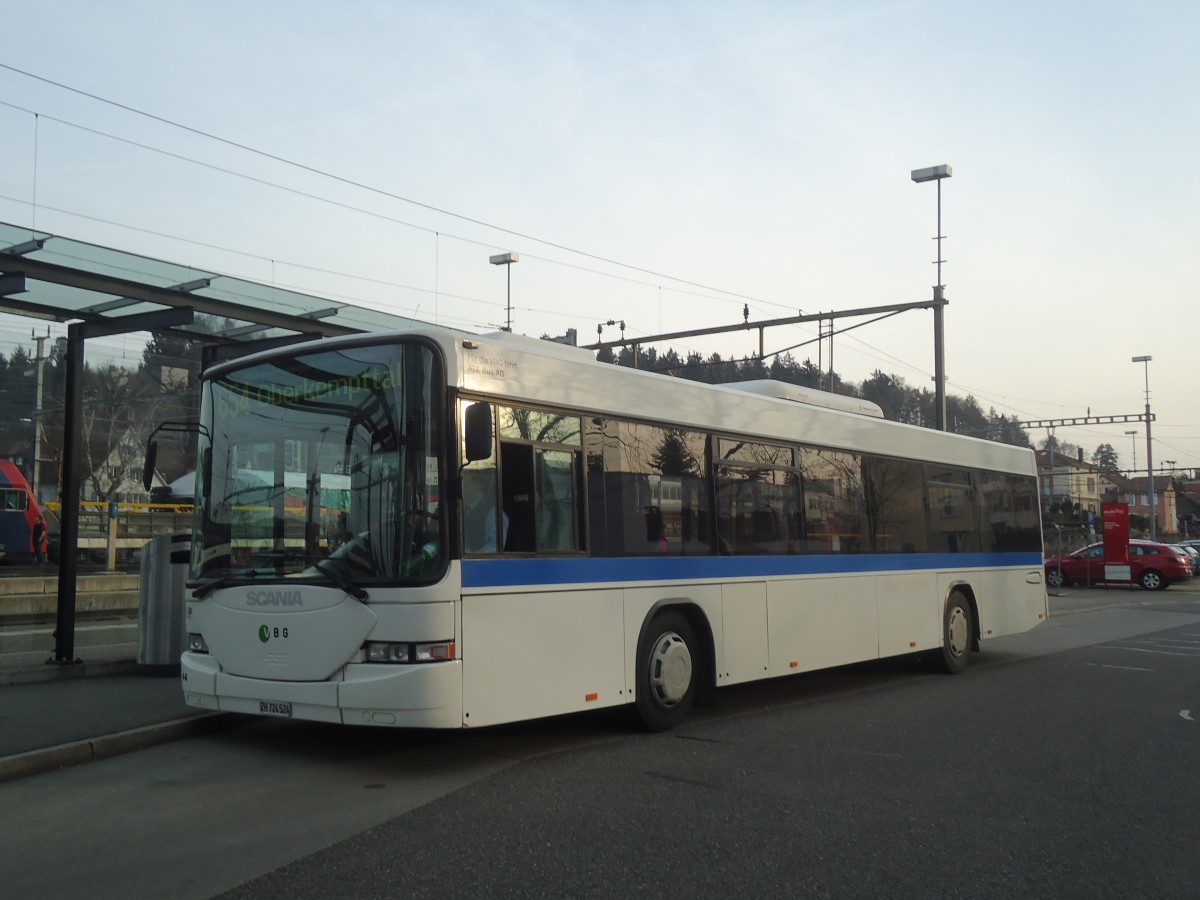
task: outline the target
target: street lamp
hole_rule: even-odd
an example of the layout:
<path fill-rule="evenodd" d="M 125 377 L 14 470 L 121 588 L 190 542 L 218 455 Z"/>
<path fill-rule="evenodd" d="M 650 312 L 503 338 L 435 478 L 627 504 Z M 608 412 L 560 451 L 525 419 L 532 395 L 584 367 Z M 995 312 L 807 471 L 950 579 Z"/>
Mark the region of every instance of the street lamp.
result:
<path fill-rule="evenodd" d="M 1126 436 L 1131 436 L 1132 461 L 1131 470 L 1130 468 L 1131 474 L 1137 469 L 1136 454 L 1136 437 L 1139 433 L 1135 430 L 1129 430 L 1124 432 Z"/>
<path fill-rule="evenodd" d="M 940 430 L 946 430 L 947 421 L 944 360 L 944 308 L 946 304 L 941 276 L 942 255 L 941 200 L 941 180 L 952 176 L 952 168 L 946 164 L 911 171 L 912 182 L 919 183 L 937 181 L 937 233 L 935 237 L 937 244 L 937 284 L 933 287 L 934 311 L 934 346 L 935 413 L 936 427 Z"/>
<path fill-rule="evenodd" d="M 519 254 L 514 251 L 490 256 L 489 260 L 492 265 L 502 265 L 506 267 L 507 296 L 506 303 L 506 324 L 503 330 L 507 332 L 512 332 L 511 319 L 511 265 L 519 261 Z"/>
<path fill-rule="evenodd" d="M 1146 430 L 1148 491 L 1150 540 L 1157 540 L 1156 531 L 1156 501 L 1153 471 L 1151 435 L 1151 415 L 1150 396 L 1148 378 L 1148 364 L 1153 358 L 1149 355 L 1131 357 L 1131 361 L 1135 363 L 1143 363 L 1145 375 L 1145 414 Z"/>

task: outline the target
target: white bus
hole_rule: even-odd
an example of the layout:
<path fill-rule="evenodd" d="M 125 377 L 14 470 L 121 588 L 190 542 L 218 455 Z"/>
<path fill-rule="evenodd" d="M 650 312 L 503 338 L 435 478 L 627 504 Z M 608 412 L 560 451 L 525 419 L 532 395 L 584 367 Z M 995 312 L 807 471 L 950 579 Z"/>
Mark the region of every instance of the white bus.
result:
<path fill-rule="evenodd" d="M 984 639 L 1028 630 L 1047 616 L 1034 459 L 1030 450 L 885 421 L 874 404 L 770 382 L 715 386 L 598 363 L 586 350 L 504 334 L 477 336 L 430 326 L 401 333 L 321 340 L 213 367 L 204 377 L 196 514 L 181 674 L 186 701 L 196 707 L 342 723 L 431 728 L 474 727 L 627 704 L 651 730 L 674 727 L 694 702 L 712 702 L 719 687 L 896 655 L 923 653 L 957 673 Z"/>

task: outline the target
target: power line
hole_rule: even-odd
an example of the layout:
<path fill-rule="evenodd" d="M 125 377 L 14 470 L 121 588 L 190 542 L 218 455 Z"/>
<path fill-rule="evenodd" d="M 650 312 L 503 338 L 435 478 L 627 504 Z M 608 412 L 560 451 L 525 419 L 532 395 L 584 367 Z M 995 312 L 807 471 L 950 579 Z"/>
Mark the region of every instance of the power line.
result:
<path fill-rule="evenodd" d="M 229 139 L 30 72 L 0 61 L 0 68 L 170 127 L 175 128 L 274 162 L 366 192 L 404 203 L 513 237 L 539 244 L 606 264 L 741 300 L 789 308 L 787 305 L 761 299 L 634 265 L 494 224 L 417 200 Z M 62 119 L 4 102 L 11 108 L 66 125 L 219 171 L 286 190 L 292 190 L 246 175 L 103 132 Z M 295 190 L 298 194 L 342 206 L 343 204 Z M 367 212 L 351 206 L 354 211 Z M 399 222 L 414 228 L 410 223 Z"/>
<path fill-rule="evenodd" d="M 794 308 L 785 304 L 749 296 L 640 267 L 498 226 L 415 200 L 347 178 L 198 129 L 28 72 L 1 62 L 0 67 L 59 88 L 149 119 L 262 157 L 349 186 L 488 228 L 611 265 L 707 291 L 725 295 L 719 297 L 673 288 L 668 289 L 683 294 L 703 297 L 719 302 L 737 302 L 733 298 L 752 301 L 757 305 L 771 306 L 783 309 Z M 44 114 L 0 100 L 2 105 L 112 140 L 286 192 L 393 223 L 482 247 L 494 246 L 454 234 L 443 234 L 432 229 L 326 197 L 321 196 L 176 153 L 56 117 Z M 607 272 L 602 272 L 559 260 L 527 254 L 531 258 L 564 267 L 661 289 L 662 285 L 648 283 Z M 284 263 L 298 267 L 352 278 L 359 277 L 295 263 Z M 893 360 L 916 371 L 922 371 L 917 367 L 884 353 Z M 564 315 L 556 311 L 526 308 L 547 315 Z M 134 229 L 179 240 L 185 239 L 144 229 Z M 402 288 L 429 293 L 428 289 L 405 285 L 397 285 Z M 265 258 L 226 248 L 216 248 L 261 259 Z M 463 297 L 458 299 L 491 304 L 492 302 Z M 56 210 L 69 215 L 77 215 L 68 211 Z M 135 228 L 117 223 L 108 223 L 124 227 Z M 878 354 L 883 352 L 872 347 Z"/>

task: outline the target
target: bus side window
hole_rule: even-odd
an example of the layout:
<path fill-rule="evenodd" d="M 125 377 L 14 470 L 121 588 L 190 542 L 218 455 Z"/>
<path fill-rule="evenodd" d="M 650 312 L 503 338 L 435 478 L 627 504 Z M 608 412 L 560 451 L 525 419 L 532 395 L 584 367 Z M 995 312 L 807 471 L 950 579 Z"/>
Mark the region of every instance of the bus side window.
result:
<path fill-rule="evenodd" d="M 926 489 L 929 502 L 929 546 L 936 552 L 977 552 L 980 548 L 981 518 L 976 490 L 972 473 L 966 470 L 942 466 L 927 466 L 927 482 Z"/>
<path fill-rule="evenodd" d="M 482 467 L 475 466 L 464 469 L 463 476 L 464 548 L 467 553 L 495 553 L 502 549 L 507 531 L 507 515 L 503 519 L 503 524 L 499 520 L 500 512 L 497 502 L 497 484 L 496 469 L 494 463 L 490 466 Z"/>
<path fill-rule="evenodd" d="M 508 528 L 508 517 L 501 512 L 498 496 L 497 464 L 494 449 L 493 423 L 490 406 L 482 401 L 463 406 L 464 423 L 462 485 L 463 517 L 463 548 L 466 553 L 473 554 L 495 553 L 503 550 Z"/>
<path fill-rule="evenodd" d="M 503 549 L 509 552 L 568 551 L 580 549 L 579 510 L 576 486 L 578 478 L 576 471 L 578 452 L 535 448 L 529 445 L 501 442 L 501 491 L 503 512 L 508 524 L 508 533 Z"/>
<path fill-rule="evenodd" d="M 537 475 L 535 516 L 538 550 L 566 551 L 579 549 L 576 493 L 575 452 L 561 450 L 536 450 Z"/>
<path fill-rule="evenodd" d="M 502 510 L 508 521 L 508 532 L 503 548 L 506 552 L 533 552 L 535 548 L 534 536 L 533 475 L 533 450 L 531 446 L 501 442 L 501 483 Z"/>
<path fill-rule="evenodd" d="M 503 513 L 508 522 L 508 533 L 503 548 L 506 552 L 529 553 L 544 551 L 576 551 L 582 548 L 581 500 L 580 495 L 582 476 L 581 421 L 578 416 L 526 408 L 498 406 L 496 423 L 500 447 L 500 494 Z"/>

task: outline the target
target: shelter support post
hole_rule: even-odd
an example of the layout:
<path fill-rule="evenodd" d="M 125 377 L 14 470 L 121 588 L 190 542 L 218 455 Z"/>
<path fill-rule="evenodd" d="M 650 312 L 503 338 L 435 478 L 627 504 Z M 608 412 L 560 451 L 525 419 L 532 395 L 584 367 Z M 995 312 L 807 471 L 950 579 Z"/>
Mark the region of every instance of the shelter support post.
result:
<path fill-rule="evenodd" d="M 100 321 L 77 322 L 68 326 L 66 363 L 63 458 L 59 544 L 59 567 L 54 655 L 48 663 L 65 665 L 81 662 L 75 656 L 76 584 L 78 572 L 78 543 L 82 472 L 82 430 L 84 351 L 86 338 L 141 331 L 152 331 L 178 325 L 190 324 L 194 317 L 193 309 L 185 307 Z"/>

